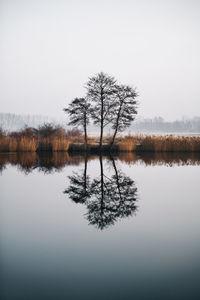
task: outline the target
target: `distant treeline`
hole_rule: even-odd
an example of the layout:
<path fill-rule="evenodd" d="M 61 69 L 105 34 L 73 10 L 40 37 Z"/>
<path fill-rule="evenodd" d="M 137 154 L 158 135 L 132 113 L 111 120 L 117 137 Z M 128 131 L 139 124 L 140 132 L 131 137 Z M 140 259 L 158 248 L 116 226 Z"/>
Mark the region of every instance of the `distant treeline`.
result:
<path fill-rule="evenodd" d="M 24 114 L 26 115 L 21 114 L 5 113 L 0 113 L 0 127 L 2 130 L 7 131 L 9 132 L 22 130 L 25 126 L 30 127 L 36 128 L 44 124 L 45 123 L 54 123 L 52 124 L 59 123 L 60 122 L 56 122 L 53 118 L 47 116 L 39 115 L 32 115 Z"/>
<path fill-rule="evenodd" d="M 148 118 L 136 119 L 129 129 L 129 131 L 133 132 L 142 133 L 148 132 L 149 133 L 154 133 L 158 132 L 162 133 L 200 133 L 200 117 L 186 118 L 179 120 L 169 122 L 160 117 L 153 118 Z M 34 115 L 20 115 L 8 113 L 0 113 L 0 127 L 5 131 L 11 132 L 12 131 L 17 131 L 23 129 L 25 126 L 37 128 L 45 123 L 51 123 L 55 125 L 58 125 L 67 129 L 66 122 L 63 116 L 63 120 L 59 120 L 51 118 L 46 116 Z M 88 126 L 89 132 L 95 133 L 98 129 L 92 126 Z M 109 126 L 106 132 L 108 133 L 110 129 Z"/>
<path fill-rule="evenodd" d="M 153 133 L 157 132 L 172 133 L 200 133 L 200 117 L 194 117 L 190 119 L 185 118 L 181 120 L 178 120 L 169 122 L 160 117 L 156 117 L 152 119 L 143 119 L 135 121 L 131 127 L 131 129 L 135 132 L 149 132 Z"/>

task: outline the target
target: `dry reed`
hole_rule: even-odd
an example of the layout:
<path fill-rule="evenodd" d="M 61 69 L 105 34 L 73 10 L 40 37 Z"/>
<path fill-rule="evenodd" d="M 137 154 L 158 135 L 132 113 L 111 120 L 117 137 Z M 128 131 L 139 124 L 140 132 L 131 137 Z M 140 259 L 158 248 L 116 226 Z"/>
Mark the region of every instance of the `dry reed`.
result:
<path fill-rule="evenodd" d="M 145 136 L 141 135 L 137 136 L 131 136 L 125 137 L 120 140 L 118 144 L 119 148 L 119 151 L 130 151 L 151 152 L 200 152 L 200 137 L 198 136 L 178 136 L 170 135 L 166 136 L 144 135 Z"/>
<path fill-rule="evenodd" d="M 105 152 L 111 150 L 114 152 L 118 151 L 121 152 L 200 152 L 200 136 L 180 136 L 168 135 L 164 136 L 148 135 L 128 135 L 128 136 L 117 138 L 114 146 L 110 149 L 110 140 L 108 135 L 103 142 L 103 146 L 101 150 Z M 43 151 L 52 152 L 59 151 L 80 152 L 84 152 L 85 150 L 84 144 L 81 135 L 80 139 L 75 142 L 64 135 L 60 135 L 46 136 L 25 136 L 21 135 L 17 136 L 8 136 L 4 135 L 0 136 L 0 152 L 28 152 Z M 88 139 L 88 151 L 92 153 L 99 152 L 99 147 L 98 138 L 93 137 Z"/>
<path fill-rule="evenodd" d="M 17 149 L 18 151 L 23 152 L 35 152 L 37 148 L 37 143 L 35 139 L 34 138 L 22 137 L 21 137 L 18 142 Z"/>
<path fill-rule="evenodd" d="M 136 150 L 137 143 L 137 139 L 133 136 L 127 136 L 123 138 L 117 143 L 118 148 L 120 152 L 131 152 Z"/>
<path fill-rule="evenodd" d="M 9 138 L 7 137 L 1 137 L 0 140 L 0 152 L 9 152 Z"/>
<path fill-rule="evenodd" d="M 40 138 L 38 142 L 38 146 L 37 150 L 40 151 L 50 151 L 48 152 L 57 151 L 68 151 L 69 146 L 69 142 L 66 138 L 62 137 L 56 137 L 52 138 Z"/>
<path fill-rule="evenodd" d="M 53 137 L 52 144 L 52 151 L 67 151 L 69 147 L 69 141 L 65 139 L 67 138 L 61 137 L 55 137 L 54 139 Z"/>

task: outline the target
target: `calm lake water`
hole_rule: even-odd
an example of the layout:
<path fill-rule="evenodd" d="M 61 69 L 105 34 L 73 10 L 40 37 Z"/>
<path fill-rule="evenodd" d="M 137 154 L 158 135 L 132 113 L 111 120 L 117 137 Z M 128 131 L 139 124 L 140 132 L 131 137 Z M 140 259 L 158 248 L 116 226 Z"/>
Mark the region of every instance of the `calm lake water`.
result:
<path fill-rule="evenodd" d="M 0 161 L 0 274 L 1 284 L 0 295 L 1 299 L 35 299 L 67 299 L 71 300 L 82 299 L 96 300 L 103 299 L 129 299 L 200 299 L 200 156 L 188 155 L 146 155 L 141 157 L 133 154 L 122 154 L 118 157 L 72 156 L 57 153 L 39 156 L 34 154 L 0 154 Z"/>

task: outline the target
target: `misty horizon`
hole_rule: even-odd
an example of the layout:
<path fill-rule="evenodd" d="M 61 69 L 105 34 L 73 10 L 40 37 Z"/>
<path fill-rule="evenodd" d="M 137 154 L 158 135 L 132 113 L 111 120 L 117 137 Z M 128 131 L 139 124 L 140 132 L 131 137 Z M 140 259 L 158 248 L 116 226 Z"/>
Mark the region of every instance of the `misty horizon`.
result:
<path fill-rule="evenodd" d="M 19 114 L 44 114 L 59 117 L 63 115 L 62 109 L 68 105 L 70 101 L 76 97 L 84 97 L 86 92 L 84 86 L 89 77 L 102 71 L 118 79 L 120 83 L 128 84 L 136 88 L 139 94 L 139 100 L 138 115 L 148 119 L 159 115 L 168 120 L 179 119 L 183 116 L 194 117 L 200 109 L 200 96 L 199 83 L 200 71 L 199 56 L 200 44 L 199 39 L 200 33 L 199 2 L 195 0 L 173 1 L 150 1 L 145 0 L 139 1 L 83 1 L 48 1 L 2 0 L 0 6 L 0 35 L 2 43 L 0 51 L 0 87 L 1 111 Z"/>
<path fill-rule="evenodd" d="M 170 121 L 163 119 L 160 115 L 153 118 L 144 118 L 136 115 L 136 118 L 132 124 L 128 129 L 124 131 L 125 134 L 130 133 L 146 133 L 144 132 L 153 133 L 157 132 L 168 133 L 173 133 L 177 132 L 184 133 L 200 133 L 200 115 L 192 118 L 183 117 L 178 120 Z M 0 128 L 5 131 L 11 132 L 12 131 L 17 131 L 21 130 L 26 127 L 31 127 L 36 128 L 45 124 L 52 124 L 56 126 L 60 126 L 68 130 L 75 128 L 79 128 L 82 132 L 82 127 L 78 126 L 73 127 L 68 125 L 69 119 L 67 115 L 65 115 L 61 118 L 54 117 L 45 115 L 33 115 L 5 113 L 0 113 Z M 91 122 L 88 126 L 88 134 L 99 134 L 99 128 Z M 112 130 L 110 125 L 104 132 L 111 134 Z"/>

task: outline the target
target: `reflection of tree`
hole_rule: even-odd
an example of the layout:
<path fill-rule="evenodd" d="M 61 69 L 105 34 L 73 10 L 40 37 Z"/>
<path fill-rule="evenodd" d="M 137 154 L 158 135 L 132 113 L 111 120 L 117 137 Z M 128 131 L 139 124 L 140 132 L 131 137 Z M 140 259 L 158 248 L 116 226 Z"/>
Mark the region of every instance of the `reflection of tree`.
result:
<path fill-rule="evenodd" d="M 0 174 L 4 172 L 2 171 L 6 169 L 6 164 L 0 162 Z"/>
<path fill-rule="evenodd" d="M 137 189 L 133 181 L 127 176 L 120 171 L 117 170 L 115 162 L 113 158 L 112 159 L 113 166 L 115 174 L 109 178 L 104 174 L 103 167 L 102 156 L 99 157 L 100 163 L 100 178 L 94 180 L 91 186 L 93 197 L 89 202 L 87 206 L 88 209 L 87 218 L 90 224 L 96 225 L 99 229 L 103 229 L 113 224 L 120 218 L 126 217 L 133 214 L 136 210 L 136 195 Z"/>
<path fill-rule="evenodd" d="M 101 230 L 115 223 L 117 219 L 126 217 L 132 215 L 136 210 L 136 199 L 137 189 L 134 183 L 130 178 L 120 171 L 118 171 L 115 162 L 113 158 L 111 158 L 114 174 L 110 177 L 108 177 L 104 174 L 102 157 L 100 154 L 99 158 L 100 166 L 100 176 L 96 178 L 90 183 L 87 174 L 87 159 L 85 162 L 85 167 L 83 175 L 74 174 L 73 176 L 69 176 L 70 181 L 70 185 L 66 191 L 65 191 L 74 202 L 79 203 L 85 203 L 88 211 L 86 215 L 90 225 L 91 224 L 94 225 Z"/>
<path fill-rule="evenodd" d="M 84 203 L 90 196 L 90 192 L 89 190 L 90 186 L 90 182 L 89 184 L 90 179 L 88 175 L 87 174 L 87 154 L 85 157 L 85 162 L 83 174 L 79 175 L 78 173 L 74 173 L 73 176 L 69 176 L 70 184 L 68 188 L 63 192 L 70 195 L 69 196 L 74 202 L 79 203 Z"/>

